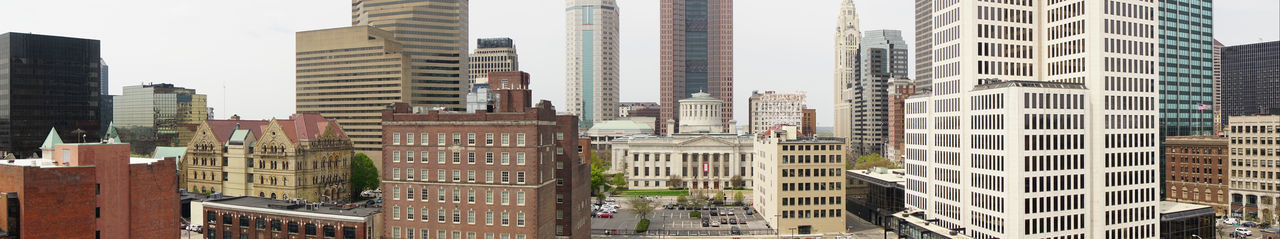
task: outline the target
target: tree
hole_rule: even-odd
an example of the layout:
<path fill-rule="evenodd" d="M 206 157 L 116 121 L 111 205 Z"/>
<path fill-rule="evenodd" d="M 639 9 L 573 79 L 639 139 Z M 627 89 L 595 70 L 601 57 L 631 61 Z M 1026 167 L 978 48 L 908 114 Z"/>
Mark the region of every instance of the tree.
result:
<path fill-rule="evenodd" d="M 626 176 L 622 173 L 616 173 L 618 174 L 613 174 L 612 178 L 610 182 L 611 185 L 616 188 L 626 188 L 627 186 L 627 181 Z"/>
<path fill-rule="evenodd" d="M 731 186 L 736 187 L 745 187 L 745 183 L 741 176 L 737 175 L 734 175 L 730 180 Z"/>
<path fill-rule="evenodd" d="M 643 219 L 647 219 L 654 209 L 654 206 L 652 201 L 644 197 L 635 197 L 630 200 L 631 207 L 630 210 L 641 218 Z"/>
<path fill-rule="evenodd" d="M 374 165 L 373 161 L 366 155 L 362 153 L 357 153 L 353 158 L 351 162 L 351 191 L 353 195 L 352 198 L 360 198 L 360 193 L 366 190 L 377 189 L 380 185 L 380 178 L 377 169 Z"/>
<path fill-rule="evenodd" d="M 850 165 L 846 163 L 847 168 L 853 169 L 854 168 L 862 170 L 869 169 L 876 167 L 895 168 L 901 168 L 901 167 L 886 159 L 877 153 L 872 154 L 864 155 L 857 158 L 855 165 Z"/>
<path fill-rule="evenodd" d="M 742 192 L 740 191 L 737 192 L 736 191 L 733 197 L 734 197 L 734 201 L 740 205 L 744 205 L 744 196 Z"/>
<path fill-rule="evenodd" d="M 667 183 L 668 187 L 675 188 L 680 188 L 684 187 L 684 180 L 677 176 L 673 175 L 667 180 Z"/>
<path fill-rule="evenodd" d="M 595 153 L 593 150 L 592 156 L 592 160 L 590 174 L 591 191 L 592 195 L 603 195 L 603 191 L 605 191 L 609 189 L 606 178 L 603 173 L 607 168 Z"/>
<path fill-rule="evenodd" d="M 695 207 L 699 207 L 699 208 L 705 205 L 706 205 L 707 199 L 705 193 L 701 190 L 693 190 L 693 195 L 690 201 L 691 206 Z"/>
<path fill-rule="evenodd" d="M 724 204 L 725 194 L 723 191 L 717 191 L 713 200 L 717 204 Z"/>
<path fill-rule="evenodd" d="M 688 199 L 686 195 L 679 195 L 678 197 L 677 195 L 676 201 L 678 205 L 687 205 L 688 201 Z"/>

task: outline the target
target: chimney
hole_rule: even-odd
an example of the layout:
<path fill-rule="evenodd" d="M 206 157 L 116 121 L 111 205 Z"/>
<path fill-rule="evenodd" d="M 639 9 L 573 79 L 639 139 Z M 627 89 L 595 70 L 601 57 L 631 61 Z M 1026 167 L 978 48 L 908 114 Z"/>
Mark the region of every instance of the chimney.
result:
<path fill-rule="evenodd" d="M 528 89 L 530 75 L 525 72 L 518 71 L 516 72 L 495 72 L 489 73 L 490 84 L 497 99 L 494 107 L 496 112 L 521 112 L 533 106 L 531 90 Z M 493 87 L 496 83 L 497 87 Z"/>
<path fill-rule="evenodd" d="M 736 135 L 737 133 L 738 135 L 738 130 L 737 121 L 735 120 L 729 120 L 728 123 L 728 127 L 729 131 L 728 133 Z"/>

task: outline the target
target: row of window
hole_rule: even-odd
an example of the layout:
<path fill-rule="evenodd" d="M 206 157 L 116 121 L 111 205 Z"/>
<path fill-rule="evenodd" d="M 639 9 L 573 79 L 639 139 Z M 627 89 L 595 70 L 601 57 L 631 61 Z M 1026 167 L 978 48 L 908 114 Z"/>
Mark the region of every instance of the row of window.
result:
<path fill-rule="evenodd" d="M 249 229 L 254 228 L 258 230 L 267 230 L 269 224 L 271 232 L 286 232 L 290 234 L 301 234 L 309 236 L 317 236 L 318 234 L 326 238 L 335 238 L 337 235 L 337 227 L 333 225 L 319 225 L 311 223 L 307 223 L 303 224 L 298 222 L 292 221 L 286 223 L 278 219 L 268 220 L 262 217 L 253 218 L 243 215 L 237 216 L 230 213 L 221 214 L 222 224 L 229 226 L 237 226 L 243 229 Z M 356 227 L 344 226 L 341 234 L 343 239 L 354 239 L 356 235 Z M 219 214 L 209 210 L 206 214 L 207 223 L 212 224 L 218 224 Z M 233 238 L 233 233 L 239 232 L 239 230 L 224 228 L 225 231 L 222 238 Z M 207 238 L 217 238 L 218 231 L 213 227 L 208 227 L 210 228 L 206 233 Z M 240 234 L 240 238 L 245 238 L 248 234 Z M 234 220 L 238 217 L 238 221 Z"/>
<path fill-rule="evenodd" d="M 411 133 L 404 133 L 404 145 L 413 145 L 417 144 L 425 146 L 431 145 L 430 134 L 426 133 L 417 134 Z M 462 133 L 453 133 L 451 142 L 445 133 L 437 133 L 435 146 L 463 145 Z M 515 136 L 515 146 L 522 147 L 526 145 L 526 133 L 517 133 Z M 484 133 L 484 146 L 495 146 L 495 133 Z M 467 133 L 466 146 L 477 146 L 477 133 Z M 502 132 L 500 146 L 510 146 L 511 134 Z M 392 145 L 400 145 L 402 144 L 400 131 L 392 133 Z M 557 133 L 557 140 L 563 140 L 563 133 Z M 420 141 L 415 140 L 415 135 L 419 135 Z"/>
<path fill-rule="evenodd" d="M 781 212 L 782 218 L 843 218 L 842 213 L 843 209 L 826 209 L 824 210 L 785 210 Z"/>
<path fill-rule="evenodd" d="M 420 233 L 415 235 L 418 229 L 412 228 L 404 228 L 397 226 L 391 228 L 391 239 L 431 239 L 431 230 L 427 229 L 421 229 Z M 436 230 L 435 237 L 437 239 L 477 239 L 478 233 L 480 232 L 466 232 L 460 231 Z M 483 234 L 484 239 L 514 239 L 525 239 L 528 237 L 523 234 L 514 234 L 503 233 L 497 234 L 490 232 Z"/>
<path fill-rule="evenodd" d="M 477 194 L 476 190 L 471 188 L 467 189 L 466 195 L 463 195 L 461 189 L 456 187 L 452 188 L 452 195 L 444 186 L 437 187 L 436 201 L 441 203 L 449 201 L 456 203 L 462 203 L 465 196 L 466 203 L 475 204 L 477 199 Z M 410 185 L 405 187 L 406 197 L 402 198 L 406 201 L 410 201 L 419 200 L 425 202 L 430 202 L 430 188 L 427 186 L 422 186 L 419 190 Z M 506 190 L 496 193 L 500 197 L 497 202 L 502 205 L 511 205 L 511 192 Z M 517 190 L 515 193 L 515 205 L 522 206 L 526 204 L 526 192 Z M 495 192 L 487 189 L 484 193 L 484 204 L 491 205 L 495 205 Z M 401 189 L 400 184 L 392 187 L 392 194 L 390 200 L 397 201 L 401 200 Z M 420 191 L 420 197 L 415 197 L 415 192 Z M 447 200 L 450 194 L 452 196 L 451 200 Z"/>
<path fill-rule="evenodd" d="M 844 176 L 844 172 L 843 168 L 807 168 L 805 169 L 781 169 L 782 177 L 821 177 Z"/>
<path fill-rule="evenodd" d="M 841 205 L 843 200 L 842 197 L 783 197 L 781 203 L 783 206 L 802 205 Z"/>
<path fill-rule="evenodd" d="M 495 183 L 495 176 L 500 180 L 496 182 L 504 184 L 508 184 L 512 183 L 511 179 L 512 171 L 502 171 L 484 170 L 484 183 Z M 463 182 L 463 170 L 452 170 L 451 178 L 448 170 L 438 168 L 436 182 Z M 426 169 L 418 169 L 419 174 L 415 174 L 415 168 L 405 168 L 404 181 L 415 181 L 415 175 L 421 175 L 417 181 L 430 181 L 430 170 Z M 515 171 L 515 179 L 514 183 L 519 184 L 526 184 L 526 172 L 522 171 Z M 477 170 L 467 170 L 465 176 L 466 182 L 473 183 L 477 182 Z M 401 168 L 392 168 L 391 180 L 402 180 Z"/>
<path fill-rule="evenodd" d="M 496 162 L 502 165 L 511 165 L 511 152 L 505 152 L 498 153 L 492 152 L 484 152 L 483 157 L 484 164 L 492 165 Z M 445 164 L 450 161 L 453 164 L 463 164 L 463 152 L 455 151 L 450 152 L 440 151 L 436 151 L 436 164 Z M 419 162 L 422 163 L 431 163 L 431 152 L 424 150 L 416 153 L 413 151 L 403 151 L 404 162 L 409 163 Z M 476 164 L 479 156 L 479 152 L 465 152 L 466 164 Z M 516 165 L 525 165 L 527 160 L 526 152 L 515 152 L 515 161 Z M 402 151 L 396 150 L 390 150 L 392 162 L 401 162 Z M 561 150 L 556 151 L 559 154 L 563 154 L 562 148 L 556 148 Z M 418 160 L 415 160 L 415 156 L 418 156 Z"/>
<path fill-rule="evenodd" d="M 843 190 L 842 181 L 836 182 L 817 182 L 795 183 L 782 183 L 782 191 L 806 191 L 829 190 Z"/>
<path fill-rule="evenodd" d="M 468 209 L 465 216 L 457 207 L 454 207 L 451 214 L 444 208 L 440 207 L 437 211 L 435 220 L 439 223 L 445 223 L 450 222 L 454 224 L 460 224 L 465 223 L 471 225 L 476 225 L 478 218 L 474 209 Z M 407 207 L 403 219 L 401 216 L 401 207 L 397 205 L 391 209 L 392 220 L 399 220 L 429 222 L 431 221 L 430 212 L 428 208 L 422 207 L 420 217 L 415 217 L 414 213 L 417 212 L 412 206 Z M 512 214 L 505 210 L 501 212 L 501 217 L 495 220 L 495 212 L 491 210 L 486 210 L 484 217 L 484 225 L 492 226 L 496 225 L 503 226 L 512 226 Z M 514 226 L 521 227 L 526 226 L 526 214 L 522 211 L 517 211 L 515 214 Z"/>

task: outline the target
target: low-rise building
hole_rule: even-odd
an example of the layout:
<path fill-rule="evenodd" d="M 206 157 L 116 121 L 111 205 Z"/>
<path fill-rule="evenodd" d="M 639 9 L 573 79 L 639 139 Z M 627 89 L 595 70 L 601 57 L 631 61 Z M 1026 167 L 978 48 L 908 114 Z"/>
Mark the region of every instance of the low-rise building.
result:
<path fill-rule="evenodd" d="M 753 178 L 753 208 L 758 211 L 771 228 L 784 229 L 793 229 L 795 234 L 817 234 L 845 232 L 845 187 L 844 138 L 801 137 L 798 127 L 792 125 L 784 126 L 780 125 L 761 132 L 755 137 L 754 146 L 756 156 L 754 167 L 757 176 Z"/>
<path fill-rule="evenodd" d="M 887 219 L 894 213 L 902 211 L 905 207 L 904 197 L 905 181 L 905 169 L 872 168 L 867 170 L 846 170 L 846 211 L 874 224 L 884 226 Z"/>
<path fill-rule="evenodd" d="M 130 145 L 110 143 L 63 144 L 56 132 L 52 130 L 41 147 L 43 157 L 35 159 L 12 159 L 0 160 L 0 234 L 0 238 L 177 238 L 179 217 L 177 185 L 174 175 L 175 159 L 130 158 Z"/>
<path fill-rule="evenodd" d="M 594 149 L 608 152 L 610 149 L 610 143 L 615 139 L 640 135 L 654 135 L 654 128 L 651 126 L 639 121 L 633 120 L 629 119 L 609 120 L 600 122 L 593 125 L 585 134 L 590 139 L 593 144 L 590 146 Z M 654 118 L 646 118 L 650 120 L 657 120 Z"/>
<path fill-rule="evenodd" d="M 1165 169 L 1165 180 L 1167 200 L 1211 206 L 1214 210 L 1217 216 L 1227 216 L 1229 212 L 1228 183 L 1228 138 L 1213 136 L 1170 136 L 1164 141 Z"/>
<path fill-rule="evenodd" d="M 681 100 L 680 113 L 680 125 L 677 130 L 674 120 L 667 120 L 667 136 L 634 136 L 614 139 L 610 144 L 612 148 L 610 172 L 626 173 L 629 188 L 645 188 L 652 189 L 674 187 L 683 187 L 693 189 L 719 189 L 727 187 L 751 187 L 753 153 L 751 136 L 739 135 L 736 127 L 724 127 L 719 119 L 721 102 L 705 93 L 695 93 L 692 98 Z M 736 121 L 730 120 L 728 125 L 735 125 Z"/>
<path fill-rule="evenodd" d="M 1247 219 L 1261 219 L 1267 216 L 1275 218 L 1275 210 L 1280 204 L 1280 166 L 1280 131 L 1280 115 L 1264 115 L 1262 116 L 1230 116 L 1228 126 L 1230 170 L 1229 178 L 1230 182 L 1229 187 L 1232 216 Z"/>
<path fill-rule="evenodd" d="M 203 225 L 205 238 L 323 238 L 354 239 L 379 238 L 382 208 L 368 206 L 364 204 L 335 204 L 303 203 L 298 201 L 280 200 L 265 198 L 243 196 L 202 201 L 201 221 L 197 222 Z"/>
<path fill-rule="evenodd" d="M 314 202 L 323 201 L 344 201 L 350 199 L 350 167 L 353 156 L 353 143 L 336 122 L 315 113 L 298 113 L 287 119 L 255 120 L 242 120 L 236 115 L 227 120 L 207 120 L 200 124 L 193 139 L 187 143 L 184 161 L 180 168 L 180 187 L 192 192 L 219 193 L 228 196 L 255 196 L 276 199 L 301 199 Z"/>
<path fill-rule="evenodd" d="M 1216 234 L 1216 228 L 1215 213 L 1213 208 L 1209 206 L 1167 201 L 1161 201 L 1159 206 L 1160 212 L 1160 238 L 1213 238 Z"/>

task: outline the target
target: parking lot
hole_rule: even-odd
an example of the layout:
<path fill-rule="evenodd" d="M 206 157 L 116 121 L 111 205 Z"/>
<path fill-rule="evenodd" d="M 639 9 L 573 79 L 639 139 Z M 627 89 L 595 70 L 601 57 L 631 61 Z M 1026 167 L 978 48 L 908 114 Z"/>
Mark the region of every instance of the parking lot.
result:
<path fill-rule="evenodd" d="M 773 234 L 773 230 L 768 228 L 761 217 L 757 214 L 748 216 L 742 206 L 728 206 L 715 209 L 721 211 L 731 211 L 733 215 L 722 215 L 712 216 L 711 210 L 701 210 L 702 216 L 716 221 L 733 219 L 738 224 L 722 224 L 718 226 L 703 226 L 701 218 L 690 218 L 689 213 L 693 210 L 667 209 L 663 207 L 656 208 L 649 216 L 650 225 L 646 235 L 712 236 L 727 235 L 732 235 L 732 228 L 737 227 L 740 233 L 744 235 Z M 624 201 L 622 204 L 622 209 L 615 213 L 613 218 L 592 218 L 592 234 L 635 234 L 635 228 L 640 218 L 628 209 Z"/>

